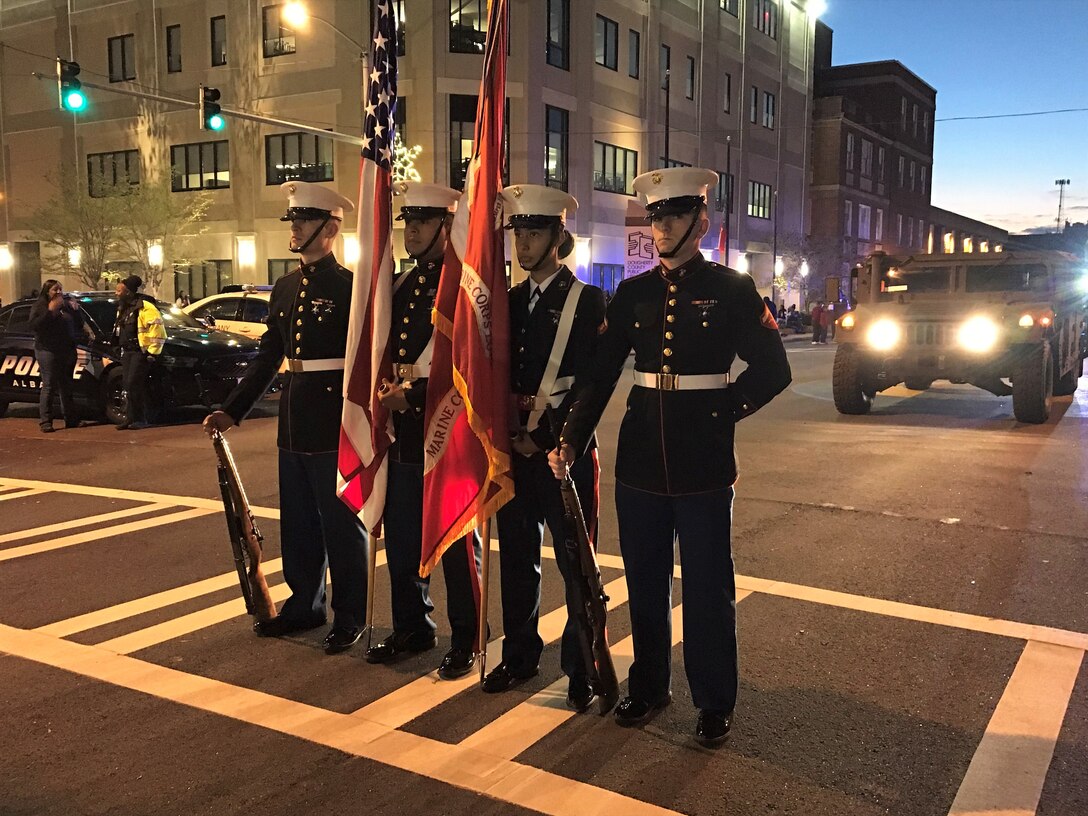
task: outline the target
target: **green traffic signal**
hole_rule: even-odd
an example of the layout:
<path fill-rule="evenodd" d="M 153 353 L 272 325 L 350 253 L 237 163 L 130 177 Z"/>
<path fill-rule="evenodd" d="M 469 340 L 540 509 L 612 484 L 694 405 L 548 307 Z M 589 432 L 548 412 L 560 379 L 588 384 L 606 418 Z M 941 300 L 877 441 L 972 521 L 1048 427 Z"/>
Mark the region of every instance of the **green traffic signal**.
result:
<path fill-rule="evenodd" d="M 226 122 L 221 112 L 221 106 L 218 101 L 222 95 L 218 89 L 200 85 L 200 97 L 198 103 L 200 118 L 200 126 L 201 130 L 221 131 L 225 128 Z"/>
<path fill-rule="evenodd" d="M 81 83 L 78 78 L 80 67 L 77 62 L 57 58 L 57 72 L 58 94 L 60 105 L 63 109 L 75 112 L 84 110 L 87 105 L 87 99 L 81 89 Z"/>
<path fill-rule="evenodd" d="M 210 130 L 217 131 L 221 130 L 225 127 L 226 123 L 223 117 L 219 114 L 215 114 L 207 119 L 207 128 Z"/>
<path fill-rule="evenodd" d="M 71 111 L 81 111 L 86 107 L 87 101 L 85 95 L 80 90 L 72 90 L 67 93 L 64 100 L 64 107 Z"/>

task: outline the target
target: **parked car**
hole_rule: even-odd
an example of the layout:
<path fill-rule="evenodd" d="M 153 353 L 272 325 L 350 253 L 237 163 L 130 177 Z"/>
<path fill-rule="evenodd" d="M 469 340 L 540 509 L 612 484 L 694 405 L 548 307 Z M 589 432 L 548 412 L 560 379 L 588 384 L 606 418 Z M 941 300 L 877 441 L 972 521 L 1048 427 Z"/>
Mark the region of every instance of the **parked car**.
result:
<path fill-rule="evenodd" d="M 210 296 L 195 302 L 184 308 L 185 312 L 206 326 L 217 329 L 259 339 L 266 331 L 271 286 L 243 285 L 227 285 L 220 294 Z"/>
<path fill-rule="evenodd" d="M 154 361 L 151 368 L 151 412 L 154 419 L 170 406 L 200 404 L 210 408 L 222 402 L 248 368 L 257 353 L 258 341 L 234 334 L 208 329 L 176 307 L 155 301 L 163 315 L 167 336 L 163 352 Z M 124 420 L 120 356 L 112 344 L 112 331 L 116 314 L 116 295 L 112 292 L 69 293 L 81 309 L 94 335 L 94 341 L 83 340 L 78 347 L 75 374 L 75 398 L 83 409 L 119 424 Z M 30 313 L 34 300 L 25 298 L 0 309 L 0 417 L 5 414 L 10 403 L 39 401 L 41 380 L 34 354 L 34 337 L 29 325 Z"/>

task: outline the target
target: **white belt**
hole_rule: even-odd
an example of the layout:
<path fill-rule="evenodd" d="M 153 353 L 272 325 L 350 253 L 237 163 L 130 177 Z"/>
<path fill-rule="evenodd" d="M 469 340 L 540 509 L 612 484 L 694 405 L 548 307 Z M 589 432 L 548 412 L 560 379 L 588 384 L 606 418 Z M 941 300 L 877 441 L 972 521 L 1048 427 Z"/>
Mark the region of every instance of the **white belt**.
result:
<path fill-rule="evenodd" d="M 684 375 L 637 371 L 633 371 L 635 385 L 666 391 L 719 389 L 727 387 L 729 383 L 729 374 Z"/>
<path fill-rule="evenodd" d="M 399 381 L 408 381 L 425 378 L 429 378 L 430 369 L 430 365 L 408 364 L 395 364 L 394 367 L 395 374 Z"/>
<path fill-rule="evenodd" d="M 285 358 L 280 370 L 295 373 L 305 373 L 342 370 L 345 368 L 345 358 L 303 359 Z"/>

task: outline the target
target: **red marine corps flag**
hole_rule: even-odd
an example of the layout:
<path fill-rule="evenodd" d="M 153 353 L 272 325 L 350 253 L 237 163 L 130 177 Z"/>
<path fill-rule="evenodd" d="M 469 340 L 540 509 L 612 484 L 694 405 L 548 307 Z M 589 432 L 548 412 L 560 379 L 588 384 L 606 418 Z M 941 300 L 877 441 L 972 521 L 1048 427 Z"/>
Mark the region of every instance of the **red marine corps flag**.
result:
<path fill-rule="evenodd" d="M 373 534 L 380 534 L 386 494 L 387 470 L 386 452 L 392 440 L 391 414 L 378 398 L 378 388 L 383 380 L 394 380 L 389 346 L 392 294 L 392 152 L 397 70 L 396 59 L 396 18 L 390 0 L 380 0 L 377 10 L 364 128 L 360 178 L 358 236 L 360 255 L 354 275 L 345 366 L 345 390 L 339 446 L 337 493 Z"/>
<path fill-rule="evenodd" d="M 424 447 L 424 508 L 420 575 L 429 575 L 445 550 L 497 511 L 513 494 L 508 432 L 509 394 L 509 322 L 501 202 L 506 56 L 508 21 L 507 0 L 490 0 L 483 76 L 475 127 L 474 153 L 467 171 L 464 197 L 455 217 L 434 308 L 434 346 L 426 405 Z"/>

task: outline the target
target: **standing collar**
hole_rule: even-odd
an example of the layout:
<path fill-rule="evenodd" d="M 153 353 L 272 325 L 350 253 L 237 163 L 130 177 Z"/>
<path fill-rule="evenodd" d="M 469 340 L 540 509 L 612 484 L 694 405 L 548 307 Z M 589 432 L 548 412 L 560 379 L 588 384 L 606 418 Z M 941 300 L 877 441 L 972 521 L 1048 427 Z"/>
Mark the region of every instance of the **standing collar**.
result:
<path fill-rule="evenodd" d="M 333 253 L 330 253 L 325 256 L 312 263 L 304 263 L 300 261 L 300 270 L 307 273 L 317 273 L 326 270 L 339 268 L 339 265 Z"/>

